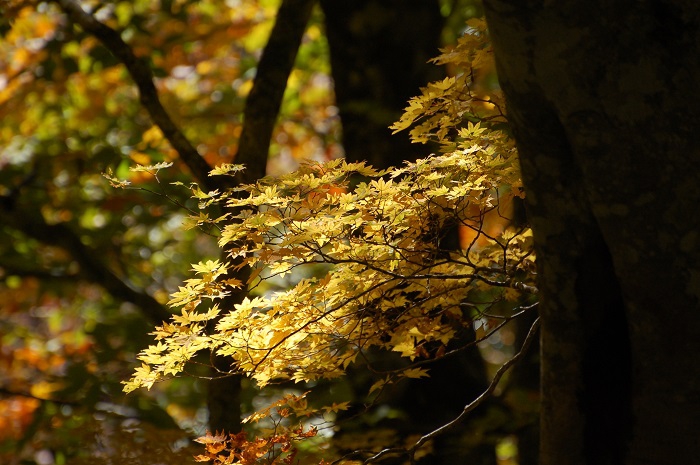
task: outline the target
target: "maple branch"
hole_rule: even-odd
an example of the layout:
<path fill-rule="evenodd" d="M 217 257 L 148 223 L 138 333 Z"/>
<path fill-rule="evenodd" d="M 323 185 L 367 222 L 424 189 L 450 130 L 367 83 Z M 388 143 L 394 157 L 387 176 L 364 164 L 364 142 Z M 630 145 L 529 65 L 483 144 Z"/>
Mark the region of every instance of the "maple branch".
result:
<path fill-rule="evenodd" d="M 124 65 L 138 88 L 140 102 L 147 111 L 153 121 L 160 129 L 173 148 L 177 151 L 181 159 L 190 170 L 195 179 L 209 190 L 225 187 L 229 181 L 224 177 L 212 178 L 208 176 L 211 168 L 206 162 L 172 119 L 161 103 L 158 92 L 154 83 L 154 75 L 145 59 L 137 57 L 131 47 L 123 40 L 118 32 L 99 21 L 91 14 L 87 12 L 74 0 L 55 0 L 75 23 L 94 36 Z"/>
<path fill-rule="evenodd" d="M 504 374 L 526 354 L 536 336 L 540 323 L 539 316 L 532 324 L 528 333 L 519 352 L 501 366 L 497 371 L 487 389 L 474 400 L 465 406 L 461 413 L 451 421 L 428 433 L 423 436 L 408 449 L 400 448 L 387 448 L 366 459 L 363 463 L 366 465 L 377 461 L 389 455 L 408 455 L 411 464 L 415 464 L 415 454 L 419 448 L 423 446 L 426 442 L 442 434 L 458 425 L 471 412 L 478 407 L 487 399 L 492 395 Z"/>
<path fill-rule="evenodd" d="M 101 286 L 115 298 L 136 305 L 146 317 L 158 324 L 170 318 L 170 312 L 154 298 L 148 294 L 136 289 L 117 275 L 99 258 L 100 254 L 85 245 L 77 234 L 63 223 L 49 224 L 40 215 L 24 212 L 20 214 L 0 208 L 0 221 L 9 226 L 45 244 L 59 247 L 68 251 L 80 267 L 80 276 Z"/>
<path fill-rule="evenodd" d="M 246 102 L 244 113 L 243 126 L 235 162 L 246 165 L 246 170 L 241 172 L 236 177 L 239 183 L 251 183 L 265 176 L 269 148 L 274 126 L 278 116 L 288 79 L 293 67 L 311 12 L 316 0 L 283 0 L 278 12 L 276 21 L 257 67 L 257 71 L 252 88 Z"/>

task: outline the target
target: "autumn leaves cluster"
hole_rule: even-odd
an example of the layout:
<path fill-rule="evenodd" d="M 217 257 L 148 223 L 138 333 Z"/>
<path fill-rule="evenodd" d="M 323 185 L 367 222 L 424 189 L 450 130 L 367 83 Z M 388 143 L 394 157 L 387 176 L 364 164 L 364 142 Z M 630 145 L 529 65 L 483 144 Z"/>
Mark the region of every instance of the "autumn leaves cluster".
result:
<path fill-rule="evenodd" d="M 489 228 L 489 218 L 508 218 L 507 200 L 521 193 L 515 146 L 504 127 L 505 119 L 501 97 L 482 82 L 493 64 L 483 21 L 472 21 L 462 41 L 435 61 L 457 69 L 456 76 L 429 85 L 410 102 L 402 119 L 393 126 L 396 131 L 410 128 L 415 143 L 435 142 L 441 153 L 382 172 L 365 165 L 337 160 L 325 164 L 307 163 L 293 173 L 260 181 L 229 192 L 204 192 L 196 186 L 192 190 L 202 209 L 191 218 L 188 226 L 217 231 L 226 259 L 203 261 L 193 266 L 194 275 L 172 297 L 170 305 L 182 311 L 154 331 L 156 343 L 139 354 L 142 365 L 125 385 L 125 391 L 151 386 L 158 380 L 181 374 L 202 351 L 230 358 L 230 374 L 242 373 L 253 378 L 260 387 L 284 380 L 306 382 L 342 376 L 351 364 L 367 364 L 377 378 L 368 396 L 401 379 L 429 376 L 429 361 L 446 356 L 476 341 L 463 336 L 479 321 L 504 322 L 532 303 L 533 260 L 529 229 L 522 227 Z M 397 353 L 408 362 L 387 371 L 375 369 L 365 354 L 376 349 Z M 227 296 L 243 286 L 251 295 L 229 309 L 223 305 Z M 231 278 L 231 272 L 247 266 L 252 270 L 246 283 Z M 218 166 L 212 175 L 225 176 L 242 169 L 236 165 Z M 284 278 L 293 285 L 274 293 L 267 283 Z M 207 449 L 235 439 L 210 437 Z M 461 231 L 462 242 L 457 246 L 448 237 Z M 321 408 L 304 413 L 308 416 L 323 414 Z M 141 167 L 146 170 L 165 167 Z"/>

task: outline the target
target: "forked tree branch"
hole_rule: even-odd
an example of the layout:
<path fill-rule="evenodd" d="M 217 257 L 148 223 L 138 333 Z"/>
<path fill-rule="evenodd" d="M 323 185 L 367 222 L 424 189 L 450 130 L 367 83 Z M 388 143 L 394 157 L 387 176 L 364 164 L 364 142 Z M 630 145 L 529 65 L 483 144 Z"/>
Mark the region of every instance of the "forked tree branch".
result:
<path fill-rule="evenodd" d="M 137 57 L 130 46 L 123 40 L 118 32 L 99 21 L 92 15 L 84 10 L 75 0 L 56 0 L 63 10 L 69 15 L 70 19 L 96 38 L 116 57 L 123 63 L 138 88 L 140 101 L 152 119 L 189 169 L 196 181 L 209 190 L 220 189 L 228 182 L 226 177 L 209 177 L 210 167 L 172 119 L 161 103 L 158 92 L 154 83 L 154 76 L 146 60 Z"/>

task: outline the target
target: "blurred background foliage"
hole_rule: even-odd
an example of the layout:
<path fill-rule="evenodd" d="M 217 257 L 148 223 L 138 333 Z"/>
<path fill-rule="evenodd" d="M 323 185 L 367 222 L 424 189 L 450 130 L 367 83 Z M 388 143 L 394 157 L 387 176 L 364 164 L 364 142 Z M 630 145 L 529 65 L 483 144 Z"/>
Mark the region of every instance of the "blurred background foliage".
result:
<path fill-rule="evenodd" d="M 188 189 L 172 186 L 172 182 L 192 183 L 192 175 L 142 108 L 126 69 L 99 41 L 71 22 L 55 3 L 48 2 L 3 0 L 0 24 L 0 464 L 127 463 L 189 463 L 195 451 L 189 440 L 205 432 L 207 420 L 205 371 L 159 384 L 151 390 L 124 396 L 120 386 L 135 367 L 135 355 L 151 341 L 150 330 L 168 316 L 168 296 L 188 276 L 191 263 L 219 256 L 215 238 L 199 230 L 181 227 L 189 209 L 197 209 Z M 118 31 L 138 56 L 149 60 L 164 107 L 210 165 L 234 162 L 246 99 L 280 4 L 279 0 L 109 0 L 81 2 L 96 18 Z M 292 171 L 301 159 L 328 160 L 345 155 L 339 107 L 334 92 L 334 74 L 355 72 L 331 67 L 326 18 L 318 5 L 307 27 L 273 135 L 267 172 L 272 175 Z M 477 1 L 441 0 L 438 5 L 442 21 L 437 32 L 443 45 L 453 43 L 464 29 L 465 19 L 482 14 Z M 271 400 L 244 383 L 243 412 L 250 412 Z M 352 398 L 356 389 L 344 378 L 328 385 L 329 396 Z M 157 176 L 129 170 L 130 165 L 175 162 Z M 402 417 L 400 405 L 386 405 L 365 422 Z M 101 174 L 109 170 L 132 183 L 133 189 L 113 189 Z M 509 438 L 487 462 L 513 463 Z M 410 54 L 422 37 L 396 44 L 389 54 Z M 413 2 L 382 1 L 383 9 L 404 9 L 409 18 Z M 392 108 L 387 122 L 396 120 L 406 99 L 420 91 L 412 82 L 413 92 Z M 493 344 L 508 353 L 513 337 L 507 331 Z M 358 55 L 373 53 L 367 42 L 347 42 L 347 48 L 360 47 Z M 400 87 L 401 69 L 383 79 Z M 397 433 L 378 428 L 373 439 Z M 494 412 L 483 421 L 503 424 Z M 436 67 L 425 63 L 426 75 L 434 76 Z"/>

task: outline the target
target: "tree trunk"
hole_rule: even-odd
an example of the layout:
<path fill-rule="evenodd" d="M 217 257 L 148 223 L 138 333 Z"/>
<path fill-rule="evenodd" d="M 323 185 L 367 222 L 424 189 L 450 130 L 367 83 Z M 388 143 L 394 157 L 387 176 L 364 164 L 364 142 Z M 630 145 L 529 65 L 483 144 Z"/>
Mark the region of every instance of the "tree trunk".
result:
<path fill-rule="evenodd" d="M 330 52 L 336 99 L 343 128 L 343 144 L 347 159 L 354 161 L 364 160 L 376 167 L 400 166 L 404 160 L 413 160 L 429 152 L 426 146 L 411 144 L 405 131 L 392 137 L 388 127 L 398 120 L 409 99 L 419 93 L 419 88 L 444 76 L 444 70 L 427 62 L 439 53 L 440 37 L 444 23 L 438 0 L 355 0 L 351 1 L 321 0 Z"/>
<path fill-rule="evenodd" d="M 379 169 L 402 165 L 405 160 L 412 161 L 436 149 L 431 146 L 411 144 L 407 132 L 392 135 L 389 126 L 398 120 L 409 99 L 420 93 L 419 88 L 445 76 L 444 69 L 427 61 L 438 54 L 444 19 L 441 15 L 439 0 L 359 0 L 348 2 L 333 0 L 321 0 L 326 25 L 337 104 L 343 127 L 343 144 L 347 160 L 355 161 L 364 160 Z M 424 380 L 408 380 L 401 390 L 388 402 L 407 414 L 400 428 L 403 435 L 424 434 L 452 420 L 466 404 L 483 391 L 488 384 L 486 371 L 478 349 L 475 345 L 458 356 L 430 366 L 431 378 Z M 474 440 L 481 425 L 468 424 L 436 439 L 433 453 L 423 460 L 432 464 L 472 463 L 476 465 L 492 465 L 496 461 L 493 445 Z M 450 234 L 458 248 L 457 229 Z M 365 393 L 369 386 L 361 386 L 357 391 Z"/>
<path fill-rule="evenodd" d="M 535 235 L 541 293 L 542 361 L 541 464 L 546 465 L 587 464 L 673 464 L 697 462 L 700 451 L 700 365 L 697 354 L 700 350 L 700 217 L 696 210 L 700 197 L 700 137 L 700 93 L 697 83 L 700 73 L 700 3 L 685 1 L 662 2 L 649 0 L 618 2 L 590 1 L 550 2 L 515 0 L 488 0 L 485 5 L 498 63 L 499 78 L 507 97 L 509 117 L 515 131 L 526 189 L 528 213 Z"/>
<path fill-rule="evenodd" d="M 244 124 L 235 162 L 246 165 L 246 170 L 239 173 L 235 180 L 239 184 L 252 184 L 265 175 L 271 137 L 279 112 L 287 82 L 295 61 L 315 0 L 283 0 L 278 11 L 276 21 L 257 67 L 257 72 L 244 111 Z M 216 356 L 213 360 L 212 374 L 207 397 L 207 404 L 209 412 L 209 426 L 212 431 L 237 432 L 241 430 L 241 388 L 242 376 L 238 374 L 221 376 L 231 370 L 231 360 L 226 357 Z M 231 309 L 247 295 L 247 288 L 228 296 L 222 303 L 222 308 Z M 249 269 L 245 268 L 240 270 L 230 270 L 226 278 L 234 278 L 246 284 L 249 276 Z M 224 249 L 221 253 L 221 261 L 229 261 L 228 251 Z"/>

